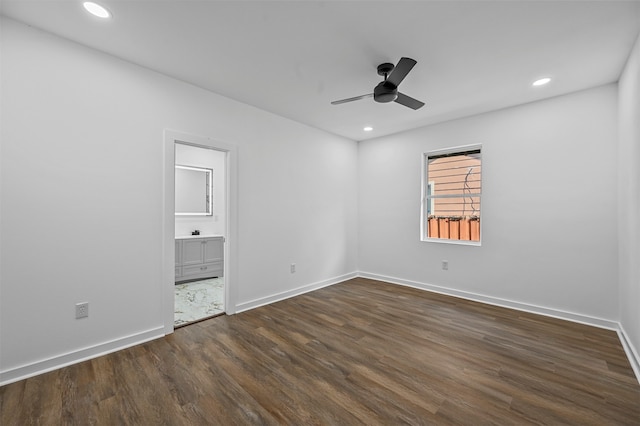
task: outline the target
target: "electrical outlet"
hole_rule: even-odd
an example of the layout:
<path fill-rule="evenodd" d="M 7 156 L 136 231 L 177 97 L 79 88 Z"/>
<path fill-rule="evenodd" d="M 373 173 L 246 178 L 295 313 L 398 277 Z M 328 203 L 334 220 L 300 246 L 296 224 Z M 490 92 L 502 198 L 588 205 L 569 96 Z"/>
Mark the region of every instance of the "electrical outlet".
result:
<path fill-rule="evenodd" d="M 87 317 L 88 317 L 88 311 L 89 303 L 87 302 L 81 302 L 83 303 L 78 303 L 75 305 L 76 319 Z"/>
<path fill-rule="evenodd" d="M 442 270 L 448 270 L 448 260 L 442 260 Z"/>
<path fill-rule="evenodd" d="M 296 272 L 296 264 L 294 263 L 293 262 L 290 266 L 290 271 L 292 274 Z"/>

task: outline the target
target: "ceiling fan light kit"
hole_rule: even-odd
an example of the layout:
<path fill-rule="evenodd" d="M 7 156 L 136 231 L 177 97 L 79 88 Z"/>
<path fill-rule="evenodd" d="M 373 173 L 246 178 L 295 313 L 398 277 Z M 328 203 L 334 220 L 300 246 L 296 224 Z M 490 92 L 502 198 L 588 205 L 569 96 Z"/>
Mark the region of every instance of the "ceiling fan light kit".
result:
<path fill-rule="evenodd" d="M 395 102 L 410 108 L 416 110 L 424 106 L 424 103 L 402 93 L 398 91 L 398 87 L 417 62 L 410 58 L 402 57 L 396 66 L 390 63 L 386 63 L 380 64 L 377 68 L 378 75 L 383 76 L 384 80 L 375 87 L 373 93 L 331 102 L 331 104 L 336 105 L 354 101 L 371 97 L 377 102 L 382 103 Z"/>

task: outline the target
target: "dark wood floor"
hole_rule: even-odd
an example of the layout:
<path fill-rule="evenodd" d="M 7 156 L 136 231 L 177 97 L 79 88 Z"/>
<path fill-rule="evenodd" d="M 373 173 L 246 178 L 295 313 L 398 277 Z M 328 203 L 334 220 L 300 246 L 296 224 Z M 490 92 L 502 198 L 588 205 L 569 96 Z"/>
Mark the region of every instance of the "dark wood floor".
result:
<path fill-rule="evenodd" d="M 459 424 L 640 425 L 640 389 L 615 332 L 364 279 L 354 280 L 230 317 L 219 317 L 176 330 L 171 336 L 12 384 L 0 388 L 0 425 L 89 425 L 150 425 L 333 424 L 340 425 L 363 424 Z"/>

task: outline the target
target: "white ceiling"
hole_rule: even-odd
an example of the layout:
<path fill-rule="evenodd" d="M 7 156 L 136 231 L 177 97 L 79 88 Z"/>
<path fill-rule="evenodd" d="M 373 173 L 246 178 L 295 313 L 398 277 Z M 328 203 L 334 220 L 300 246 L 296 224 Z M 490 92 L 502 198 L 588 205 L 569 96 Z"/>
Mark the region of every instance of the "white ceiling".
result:
<path fill-rule="evenodd" d="M 110 21 L 101 21 L 85 13 L 80 0 L 1 0 L 1 14 L 250 105 L 353 140 L 363 140 L 447 120 L 515 105 L 617 81 L 640 28 L 640 1 L 273 1 L 97 0 L 114 14 Z M 404 55 L 419 62 L 399 87 L 401 92 L 427 103 L 422 109 L 415 111 L 395 103 L 379 104 L 370 99 L 333 106 L 330 101 L 371 93 L 380 80 L 375 67 L 382 62 L 396 63 Z M 533 80 L 542 76 L 553 76 L 552 84 L 537 88 L 530 87 Z M 367 134 L 361 129 L 368 124 L 375 128 Z"/>

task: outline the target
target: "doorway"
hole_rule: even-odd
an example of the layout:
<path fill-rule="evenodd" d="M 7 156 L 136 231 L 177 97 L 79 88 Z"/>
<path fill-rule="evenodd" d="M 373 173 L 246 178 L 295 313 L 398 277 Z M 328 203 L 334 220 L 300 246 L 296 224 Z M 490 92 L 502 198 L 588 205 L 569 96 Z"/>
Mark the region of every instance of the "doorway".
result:
<path fill-rule="evenodd" d="M 237 147 L 208 138 L 179 133 L 165 130 L 163 234 L 163 310 L 165 334 L 169 334 L 177 327 L 224 313 L 235 314 L 234 280 L 236 269 L 235 245 L 237 208 L 236 180 L 237 160 Z"/>
<path fill-rule="evenodd" d="M 226 223 L 226 152 L 204 147 L 175 142 L 175 227 L 176 249 L 175 279 L 174 326 L 179 327 L 224 314 L 224 248 Z"/>

